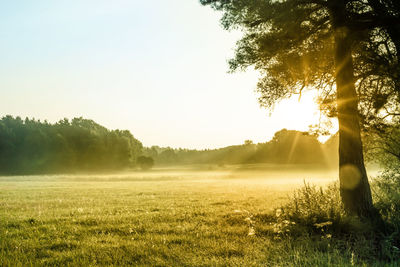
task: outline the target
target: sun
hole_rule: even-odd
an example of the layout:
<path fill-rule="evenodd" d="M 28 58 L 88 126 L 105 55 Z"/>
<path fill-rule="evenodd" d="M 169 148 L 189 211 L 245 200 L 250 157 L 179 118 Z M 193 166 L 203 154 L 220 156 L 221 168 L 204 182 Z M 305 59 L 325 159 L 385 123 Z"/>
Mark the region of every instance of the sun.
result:
<path fill-rule="evenodd" d="M 287 99 L 281 101 L 276 107 L 271 116 L 280 120 L 286 125 L 285 128 L 295 130 L 304 131 L 308 130 L 310 125 L 314 125 L 319 123 L 321 114 L 318 104 L 316 102 L 316 92 L 312 91 L 302 93 L 301 97 L 298 95 L 294 95 Z"/>

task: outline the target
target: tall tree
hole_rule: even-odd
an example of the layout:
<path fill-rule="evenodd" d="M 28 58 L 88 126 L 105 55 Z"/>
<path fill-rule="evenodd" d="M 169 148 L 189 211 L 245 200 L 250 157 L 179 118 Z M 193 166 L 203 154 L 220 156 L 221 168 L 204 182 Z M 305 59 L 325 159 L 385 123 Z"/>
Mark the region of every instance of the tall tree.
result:
<path fill-rule="evenodd" d="M 368 76 L 365 69 L 356 64 L 366 59 L 362 46 L 378 40 L 372 36 L 375 30 L 379 30 L 379 14 L 374 11 L 372 19 L 370 15 L 371 6 L 366 1 L 346 0 L 226 0 L 199 0 L 204 5 L 211 5 L 214 9 L 223 11 L 222 24 L 226 29 L 239 29 L 245 34 L 237 44 L 235 57 L 230 62 L 231 70 L 244 69 L 251 66 L 260 72 L 262 76 L 258 84 L 261 104 L 271 109 L 277 101 L 295 94 L 301 94 L 303 90 L 318 90 L 323 103 L 330 104 L 330 110 L 339 120 L 339 176 L 342 201 L 348 213 L 364 216 L 374 215 L 371 192 L 364 163 L 360 124 L 359 102 L 360 92 L 356 92 L 363 74 Z M 370 47 L 370 54 L 376 55 L 380 52 Z M 376 61 L 369 64 L 375 68 L 382 63 Z"/>

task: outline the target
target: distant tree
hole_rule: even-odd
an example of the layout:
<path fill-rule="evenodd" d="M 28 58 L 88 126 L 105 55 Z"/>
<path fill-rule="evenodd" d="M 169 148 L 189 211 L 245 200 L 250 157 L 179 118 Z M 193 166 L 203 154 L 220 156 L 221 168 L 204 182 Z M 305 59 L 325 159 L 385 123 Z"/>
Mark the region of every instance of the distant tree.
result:
<path fill-rule="evenodd" d="M 273 138 L 269 143 L 268 147 L 270 160 L 277 163 L 300 164 L 324 164 L 326 160 L 324 155 L 322 146 L 317 139 L 316 136 L 310 135 L 306 132 L 302 132 L 291 130 L 282 129 L 284 130 L 276 132 Z"/>
<path fill-rule="evenodd" d="M 318 141 L 317 136 L 308 133 L 284 129 L 276 133 L 271 141 L 264 143 L 255 144 L 251 141 L 246 141 L 241 145 L 236 145 L 215 149 L 198 150 L 182 149 L 162 148 L 158 147 L 156 151 L 161 151 L 160 155 L 155 154 L 157 157 L 155 161 L 159 164 L 177 165 L 186 164 L 243 164 L 264 163 L 287 164 L 315 164 L 319 166 L 327 166 L 331 167 L 333 162 L 337 163 L 337 138 L 333 138 L 326 144 L 322 144 Z M 143 155 L 150 156 L 154 148 L 143 148 Z"/>
<path fill-rule="evenodd" d="M 237 43 L 235 58 L 229 62 L 232 70 L 243 69 L 253 65 L 263 75 L 258 85 L 261 105 L 271 108 L 279 100 L 308 89 L 319 89 L 325 96 L 321 98 L 321 103 L 331 107 L 327 109 L 339 119 L 339 175 L 341 195 L 345 208 L 349 213 L 365 216 L 372 216 L 376 214 L 372 202 L 371 192 L 364 164 L 363 148 L 361 138 L 361 123 L 369 121 L 360 119 L 360 114 L 373 114 L 372 119 L 379 117 L 378 112 L 383 106 L 382 101 L 386 108 L 398 105 L 392 101 L 386 101 L 386 96 L 363 83 L 365 81 L 375 82 L 376 74 L 370 71 L 380 68 L 385 70 L 377 73 L 378 78 L 386 84 L 385 89 L 394 92 L 396 88 L 394 80 L 399 77 L 398 58 L 390 58 L 390 54 L 397 51 L 389 46 L 387 53 L 382 46 L 382 38 L 387 32 L 391 43 L 395 42 L 396 33 L 392 36 L 389 29 L 399 30 L 398 5 L 392 0 L 284 0 L 280 1 L 264 0 L 200 0 L 201 3 L 223 11 L 222 25 L 227 29 L 241 29 L 245 36 Z M 386 57 L 390 59 L 389 65 L 385 65 L 381 59 Z M 385 12 L 388 7 L 397 12 Z M 370 113 L 366 107 L 375 106 Z M 387 70 L 386 66 L 396 66 Z M 384 14 L 380 13 L 383 4 Z"/>
<path fill-rule="evenodd" d="M 134 165 L 137 157 L 141 154 L 142 144 L 128 131 L 115 130 L 111 131 L 91 120 L 87 120 L 82 118 L 75 118 L 71 121 L 65 119 L 53 124 L 37 121 L 33 119 L 25 119 L 24 121 L 18 117 L 7 116 L 0 119 L 0 173 L 32 173 L 55 172 L 65 172 L 87 170 L 121 169 L 130 167 Z"/>
<path fill-rule="evenodd" d="M 176 154 L 174 149 L 168 147 L 160 153 L 159 152 L 158 159 L 159 161 L 164 163 L 169 164 L 173 163 L 177 161 L 177 154 Z"/>
<path fill-rule="evenodd" d="M 245 140 L 244 143 L 244 145 L 248 145 L 246 146 L 253 145 L 254 144 L 252 140 Z"/>
<path fill-rule="evenodd" d="M 137 159 L 137 163 L 142 170 L 147 170 L 151 169 L 154 165 L 154 159 L 150 157 L 144 156 L 139 156 Z"/>
<path fill-rule="evenodd" d="M 157 159 L 159 152 L 157 152 L 161 149 L 160 148 L 156 146 L 153 146 L 149 148 L 147 147 L 143 148 L 142 152 L 143 152 L 144 155 L 152 158 L 155 160 Z"/>

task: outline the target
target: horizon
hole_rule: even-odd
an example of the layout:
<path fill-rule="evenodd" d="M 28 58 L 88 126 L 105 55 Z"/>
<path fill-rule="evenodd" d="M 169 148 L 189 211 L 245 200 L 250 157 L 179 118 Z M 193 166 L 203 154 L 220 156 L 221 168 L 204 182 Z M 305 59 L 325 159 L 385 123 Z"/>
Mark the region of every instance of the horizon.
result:
<path fill-rule="evenodd" d="M 156 144 L 144 145 L 142 147 L 149 148 L 153 147 L 166 148 L 170 148 L 176 150 L 182 149 L 202 151 L 207 150 L 215 150 L 222 149 L 227 147 L 243 145 L 246 141 L 251 141 L 254 145 L 267 143 L 271 141 L 276 133 L 282 131 L 282 130 L 302 132 L 306 133 L 310 131 L 304 131 L 300 130 L 292 129 L 286 127 L 278 130 L 273 134 L 271 138 L 260 142 L 254 142 L 254 140 L 248 139 L 245 140 L 241 143 L 229 144 L 225 146 L 218 147 L 194 148 L 180 147 L 164 146 L 160 146 Z M 39 119 L 32 117 L 26 117 L 24 118 L 20 116 L 15 116 L 7 114 L 0 118 L 0 119 L 8 116 L 12 116 L 14 118 L 19 118 L 24 121 L 25 119 L 37 121 L 42 123 L 46 123 L 55 124 L 65 119 L 67 119 L 70 123 L 73 119 L 77 119 L 81 118 L 85 120 L 89 120 L 94 122 L 105 128 L 110 131 L 119 130 L 123 131 L 128 130 L 137 140 L 137 138 L 129 129 L 121 128 L 108 128 L 101 124 L 90 118 L 80 117 L 68 118 L 64 118 L 53 121 L 49 121 L 46 119 Z M 331 133 L 330 135 L 324 136 L 318 136 L 317 139 L 320 144 L 325 144 L 329 139 L 333 137 L 336 133 Z M 142 142 L 139 138 L 138 141 Z"/>

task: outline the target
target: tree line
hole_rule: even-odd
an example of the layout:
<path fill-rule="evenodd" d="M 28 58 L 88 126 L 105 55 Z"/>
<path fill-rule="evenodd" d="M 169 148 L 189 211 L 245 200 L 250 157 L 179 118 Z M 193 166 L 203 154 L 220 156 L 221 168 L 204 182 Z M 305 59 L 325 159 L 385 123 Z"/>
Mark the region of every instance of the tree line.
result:
<path fill-rule="evenodd" d="M 241 145 L 230 146 L 218 149 L 195 150 L 185 149 L 162 148 L 155 146 L 143 149 L 143 154 L 154 159 L 156 164 L 167 165 L 194 164 L 215 164 L 219 165 L 232 164 L 253 164 L 260 163 L 283 164 L 312 164 L 324 167 L 332 167 L 337 165 L 338 159 L 337 151 L 338 147 L 338 139 L 336 134 L 323 144 L 318 141 L 317 136 L 304 132 L 284 129 L 275 133 L 274 137 L 269 142 L 255 144 L 251 141 L 247 140 Z"/>
<path fill-rule="evenodd" d="M 141 155 L 142 145 L 128 130 L 109 130 L 91 120 L 80 118 L 75 118 L 71 120 L 65 119 L 53 124 L 33 119 L 27 119 L 23 120 L 19 117 L 5 116 L 0 121 L 0 172 L 4 174 L 61 172 L 105 170 L 111 170 L 127 168 L 135 165 L 137 157 Z"/>
<path fill-rule="evenodd" d="M 128 131 L 114 130 L 109 130 L 93 121 L 84 118 L 64 119 L 52 124 L 47 122 L 28 118 L 23 120 L 19 117 L 5 116 L 0 121 L 0 173 L 5 174 L 63 173 L 85 171 L 119 170 L 136 168 L 149 169 L 155 164 L 162 165 L 207 164 L 215 165 L 268 163 L 279 164 L 316 164 L 322 166 L 332 166 L 337 163 L 337 136 L 333 137 L 324 144 L 320 143 L 315 135 L 304 132 L 284 129 L 276 133 L 271 141 L 255 144 L 248 139 L 243 145 L 235 145 L 217 149 L 198 150 L 165 148 L 156 146 L 146 147 Z"/>

